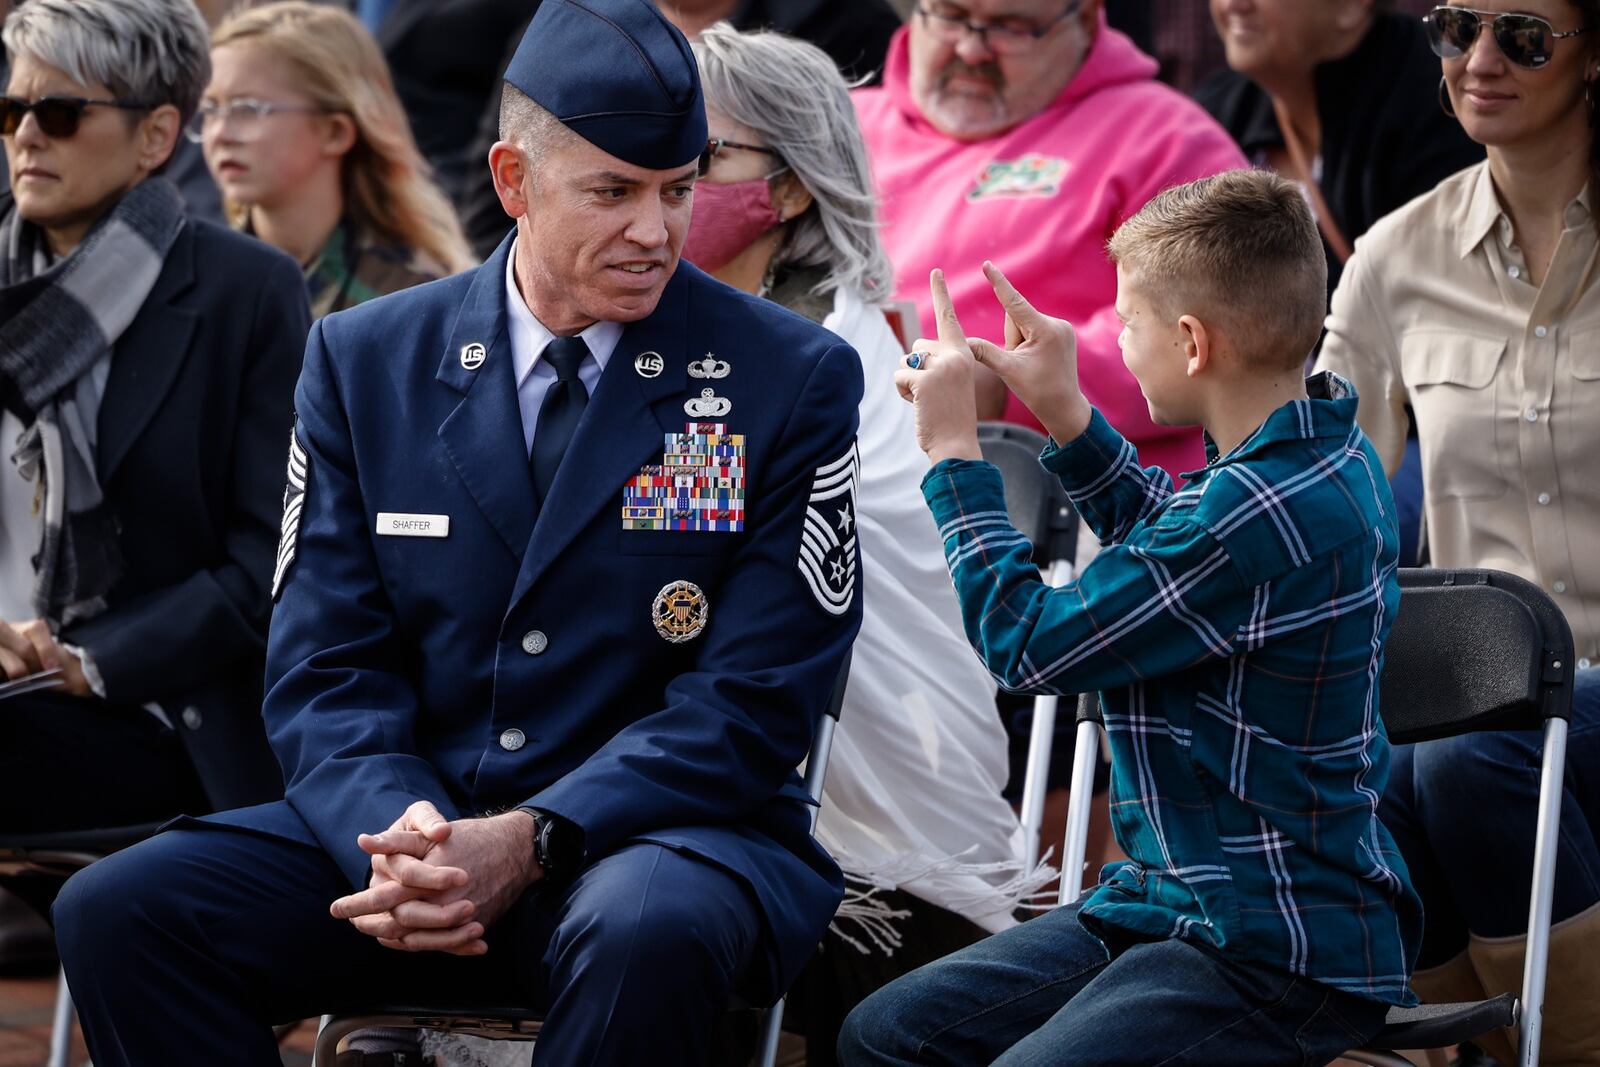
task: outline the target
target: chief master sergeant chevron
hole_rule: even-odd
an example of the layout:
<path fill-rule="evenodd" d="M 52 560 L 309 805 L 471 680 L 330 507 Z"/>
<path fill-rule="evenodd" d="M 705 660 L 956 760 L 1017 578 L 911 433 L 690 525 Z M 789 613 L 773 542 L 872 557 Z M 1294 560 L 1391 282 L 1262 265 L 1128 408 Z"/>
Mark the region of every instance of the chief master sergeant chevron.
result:
<path fill-rule="evenodd" d="M 507 72 L 501 135 L 488 160 L 515 230 L 482 268 L 324 318 L 311 332 L 297 398 L 263 715 L 287 780 L 287 801 L 176 825 L 74 877 L 54 911 L 62 955 L 96 1065 L 280 1064 L 269 1026 L 363 1001 L 492 998 L 549 1012 L 534 1058 L 548 1064 L 701 1064 L 729 995 L 773 1000 L 817 944 L 843 892 L 839 870 L 812 839 L 796 767 L 862 615 L 853 529 L 859 358 L 832 334 L 678 263 L 707 125 L 690 48 L 647 0 L 544 0 Z"/>

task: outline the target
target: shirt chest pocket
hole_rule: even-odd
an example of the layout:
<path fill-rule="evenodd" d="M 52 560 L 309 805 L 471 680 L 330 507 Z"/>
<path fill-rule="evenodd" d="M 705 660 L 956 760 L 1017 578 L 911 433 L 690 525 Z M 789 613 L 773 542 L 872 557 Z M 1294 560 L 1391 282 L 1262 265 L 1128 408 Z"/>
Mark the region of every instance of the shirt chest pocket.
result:
<path fill-rule="evenodd" d="M 1415 415 L 1422 455 L 1426 493 L 1445 498 L 1492 499 L 1506 492 L 1505 456 L 1515 445 L 1514 413 L 1505 408 L 1515 396 L 1502 367 L 1507 347 L 1506 339 L 1458 331 L 1430 330 L 1405 333 L 1400 342 L 1402 371 Z"/>

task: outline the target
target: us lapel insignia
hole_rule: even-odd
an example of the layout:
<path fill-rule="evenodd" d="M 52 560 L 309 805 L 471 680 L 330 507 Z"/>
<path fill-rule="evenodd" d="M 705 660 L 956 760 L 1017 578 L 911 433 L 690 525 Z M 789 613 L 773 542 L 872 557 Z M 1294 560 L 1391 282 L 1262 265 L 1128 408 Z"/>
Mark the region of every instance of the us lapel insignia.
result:
<path fill-rule="evenodd" d="M 478 342 L 472 342 L 462 346 L 459 357 L 461 365 L 465 370 L 472 371 L 478 369 L 486 359 L 486 349 L 484 345 Z"/>
<path fill-rule="evenodd" d="M 298 531 L 309 474 L 309 455 L 298 440 L 297 423 L 291 434 L 287 468 L 287 478 L 280 538 L 271 591 L 271 600 L 277 601 L 287 573 L 296 556 Z"/>
<path fill-rule="evenodd" d="M 660 375 L 664 367 L 664 359 L 659 353 L 652 351 L 647 351 L 636 356 L 634 362 L 636 373 L 645 378 L 652 379 Z"/>
<path fill-rule="evenodd" d="M 652 610 L 654 625 L 659 635 L 670 643 L 679 644 L 692 640 L 703 632 L 708 620 L 709 604 L 702 590 L 692 582 L 680 580 L 665 585 L 654 599 Z"/>
<path fill-rule="evenodd" d="M 857 574 L 857 493 L 860 463 L 858 449 L 853 441 L 847 451 L 837 459 L 816 469 L 803 523 L 798 562 L 799 570 L 820 605 L 831 614 L 842 615 L 851 607 Z"/>
<path fill-rule="evenodd" d="M 713 387 L 707 387 L 701 390 L 701 395 L 686 402 L 685 413 L 696 419 L 711 419 L 724 417 L 731 412 L 731 402 L 726 398 L 717 396 Z"/>
<path fill-rule="evenodd" d="M 624 530 L 667 530 L 705 532 L 741 532 L 745 524 L 745 434 L 729 434 L 725 423 L 688 423 L 683 434 L 665 434 L 662 463 L 645 466 L 624 486 L 622 516 Z"/>
<path fill-rule="evenodd" d="M 689 363 L 687 367 L 688 373 L 691 377 L 699 379 L 719 379 L 726 378 L 730 372 L 730 365 L 725 361 L 716 360 L 712 353 L 708 352 L 703 360 Z"/>

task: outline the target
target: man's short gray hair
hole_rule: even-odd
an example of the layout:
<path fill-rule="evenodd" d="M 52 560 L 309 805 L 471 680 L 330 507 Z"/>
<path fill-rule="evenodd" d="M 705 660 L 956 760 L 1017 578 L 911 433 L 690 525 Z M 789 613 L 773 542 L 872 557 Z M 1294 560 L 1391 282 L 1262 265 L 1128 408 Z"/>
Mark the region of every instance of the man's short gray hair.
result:
<path fill-rule="evenodd" d="M 41 63 L 58 69 L 80 83 L 104 85 L 117 99 L 155 105 L 171 104 L 177 108 L 186 124 L 195 113 L 211 74 L 208 27 L 193 0 L 29 0 L 11 13 L 0 36 L 10 56 L 26 55 Z"/>
<path fill-rule="evenodd" d="M 557 117 L 509 82 L 504 82 L 502 89 L 499 128 L 500 139 L 516 145 L 526 155 L 528 169 L 535 182 L 554 149 L 567 140 L 578 136 L 562 123 Z"/>
<path fill-rule="evenodd" d="M 761 137 L 811 194 L 816 204 L 795 221 L 792 234 L 779 254 L 779 264 L 822 266 L 829 272 L 821 291 L 842 287 L 876 301 L 889 298 L 893 271 L 880 241 L 876 199 L 871 180 L 867 154 L 847 84 L 828 55 L 814 45 L 773 32 L 740 33 L 724 22 L 705 30 L 693 46 L 708 104 Z"/>

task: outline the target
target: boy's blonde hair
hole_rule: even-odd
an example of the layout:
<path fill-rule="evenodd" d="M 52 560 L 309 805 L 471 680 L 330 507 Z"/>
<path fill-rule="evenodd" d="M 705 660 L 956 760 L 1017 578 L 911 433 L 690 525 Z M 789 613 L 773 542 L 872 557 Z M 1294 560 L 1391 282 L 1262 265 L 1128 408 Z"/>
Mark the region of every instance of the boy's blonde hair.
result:
<path fill-rule="evenodd" d="M 1266 171 L 1236 169 L 1162 191 L 1117 230 L 1108 245 L 1109 256 L 1162 311 L 1214 321 L 1226 332 L 1247 364 L 1276 372 L 1302 366 L 1320 337 L 1326 310 L 1327 265 L 1319 232 L 1304 194 L 1297 184 Z"/>
<path fill-rule="evenodd" d="M 450 202 L 434 181 L 417 147 L 379 47 L 363 26 L 349 13 L 328 5 L 286 0 L 239 11 L 224 21 L 212 34 L 212 48 L 239 43 L 265 48 L 291 67 L 302 90 L 324 110 L 349 114 L 356 128 L 356 142 L 342 163 L 346 213 L 384 239 L 421 252 L 452 273 L 470 267 L 475 261 Z M 229 218 L 237 225 L 248 215 L 244 205 L 226 203 Z"/>

